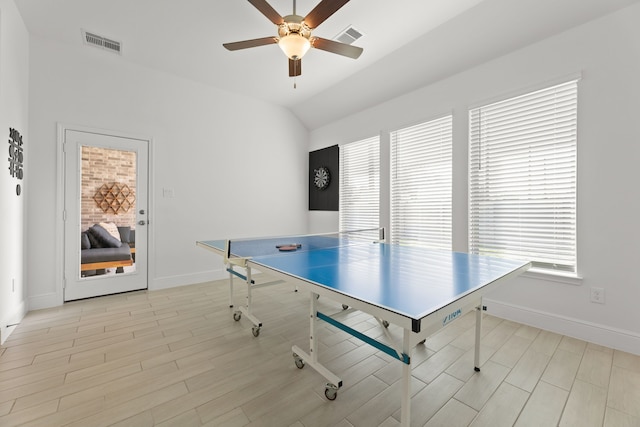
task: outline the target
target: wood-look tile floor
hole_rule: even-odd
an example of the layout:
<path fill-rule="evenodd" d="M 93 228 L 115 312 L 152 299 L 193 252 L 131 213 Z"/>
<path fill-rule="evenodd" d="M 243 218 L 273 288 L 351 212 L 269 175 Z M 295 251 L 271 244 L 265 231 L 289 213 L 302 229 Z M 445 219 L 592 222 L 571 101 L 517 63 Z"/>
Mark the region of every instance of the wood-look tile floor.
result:
<path fill-rule="evenodd" d="M 296 369 L 291 353 L 292 344 L 308 348 L 308 295 L 284 284 L 254 290 L 254 311 L 264 325 L 258 338 L 254 338 L 247 320 L 234 321 L 228 303 L 228 286 L 226 280 L 158 291 L 129 293 L 75 302 L 57 308 L 30 312 L 0 349 L 0 426 L 291 426 L 300 427 L 333 426 L 399 426 L 401 363 L 327 324 L 319 323 L 320 360 L 344 380 L 335 402 L 324 398 L 324 379 L 311 368 Z M 640 426 L 640 357 L 486 315 L 483 322 L 481 373 L 473 370 L 474 315 L 468 314 L 440 331 L 413 352 L 412 426 L 605 426 L 609 427 Z M 340 312 L 344 322 L 373 336 L 381 333 L 378 322 L 358 312 Z M 338 305 L 326 299 L 319 299 L 323 311 L 340 311 Z M 244 288 L 238 285 L 238 303 Z M 401 335 L 392 325 L 391 334 Z"/>

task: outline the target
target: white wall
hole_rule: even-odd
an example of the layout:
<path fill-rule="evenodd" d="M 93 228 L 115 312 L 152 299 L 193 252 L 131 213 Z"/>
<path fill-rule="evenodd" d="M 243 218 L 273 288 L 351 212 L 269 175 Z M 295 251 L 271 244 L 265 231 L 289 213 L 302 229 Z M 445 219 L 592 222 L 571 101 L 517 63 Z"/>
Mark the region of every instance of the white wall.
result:
<path fill-rule="evenodd" d="M 517 279 L 490 296 L 489 310 L 499 315 L 605 345 L 640 354 L 640 281 L 637 269 L 640 252 L 640 228 L 637 223 L 640 216 L 640 128 L 637 124 L 640 116 L 640 21 L 640 5 L 635 5 L 418 90 L 376 106 L 311 132 L 309 149 L 314 150 L 367 137 L 385 130 L 391 130 L 448 112 L 454 113 L 454 250 L 467 251 L 467 159 L 468 151 L 467 112 L 470 107 L 561 81 L 564 77 L 581 73 L 582 79 L 579 84 L 578 143 L 578 266 L 583 281 L 577 285 L 527 277 Z M 338 213 L 309 212 L 310 232 L 338 229 Z M 605 288 L 606 300 L 604 305 L 590 303 L 590 287 Z"/>
<path fill-rule="evenodd" d="M 2 140 L 0 178 L 0 344 L 14 328 L 6 326 L 19 322 L 27 311 L 25 286 L 26 282 L 25 267 L 25 198 L 30 189 L 26 185 L 31 171 L 28 166 L 30 157 L 33 151 L 28 129 L 28 56 L 29 42 L 28 33 L 13 0 L 0 0 L 0 142 Z M 24 143 L 24 179 L 20 180 L 11 176 L 8 169 L 8 144 L 9 128 L 14 128 L 21 133 Z M 16 192 L 17 183 L 21 186 L 22 192 L 19 197 Z"/>
<path fill-rule="evenodd" d="M 61 244 L 56 238 L 56 143 L 56 126 L 58 122 L 111 130 L 152 138 L 152 163 L 150 229 L 155 257 L 150 260 L 150 288 L 154 289 L 203 281 L 222 276 L 222 263 L 219 257 L 195 246 L 195 240 L 306 232 L 308 133 L 301 124 L 288 110 L 128 63 L 121 57 L 91 47 L 56 44 L 32 35 L 30 55 L 30 133 L 32 142 L 31 175 L 32 194 L 29 198 L 28 235 L 29 293 L 31 309 L 60 304 L 62 297 L 56 283 L 56 254 Z M 174 190 L 175 198 L 163 198 L 164 188 Z"/>

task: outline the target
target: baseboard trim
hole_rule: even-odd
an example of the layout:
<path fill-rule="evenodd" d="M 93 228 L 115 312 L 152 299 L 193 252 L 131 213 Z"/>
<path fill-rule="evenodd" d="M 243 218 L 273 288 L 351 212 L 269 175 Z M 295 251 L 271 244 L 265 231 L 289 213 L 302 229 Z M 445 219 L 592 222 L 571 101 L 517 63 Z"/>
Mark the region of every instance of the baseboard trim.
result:
<path fill-rule="evenodd" d="M 165 289 L 173 287 L 205 282 L 227 278 L 229 274 L 223 269 L 217 269 L 208 271 L 190 274 L 165 277 L 154 279 L 149 281 L 149 290 L 156 290 Z M 64 305 L 63 297 L 57 293 L 48 293 L 29 297 L 29 310 L 35 310 L 49 308 Z"/>
<path fill-rule="evenodd" d="M 53 293 L 43 294 L 29 297 L 29 311 L 48 308 L 59 306 L 63 305 L 63 299 L 61 295 L 56 292 Z"/>
<path fill-rule="evenodd" d="M 24 301 L 21 301 L 15 311 L 5 318 L 0 319 L 0 344 L 3 344 L 10 335 L 15 329 L 18 323 L 20 323 L 24 317 L 27 313 L 27 306 Z"/>
<path fill-rule="evenodd" d="M 223 269 L 216 269 L 218 270 L 213 270 L 189 274 L 163 277 L 154 279 L 149 285 L 149 290 L 157 290 L 199 283 L 223 279 L 228 277 L 228 273 Z"/>
<path fill-rule="evenodd" d="M 607 326 L 525 307 L 497 301 L 486 297 L 482 303 L 487 306 L 487 312 L 491 315 L 542 329 L 626 352 L 640 355 L 640 335 L 631 331 L 614 328 Z"/>

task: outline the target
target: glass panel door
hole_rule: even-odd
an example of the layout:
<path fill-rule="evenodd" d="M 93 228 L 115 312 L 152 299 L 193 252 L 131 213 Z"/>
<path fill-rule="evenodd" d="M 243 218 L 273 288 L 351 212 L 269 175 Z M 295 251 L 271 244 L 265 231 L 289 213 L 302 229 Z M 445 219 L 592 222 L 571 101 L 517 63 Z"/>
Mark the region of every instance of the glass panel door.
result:
<path fill-rule="evenodd" d="M 66 130 L 64 147 L 65 155 L 65 286 L 64 293 L 66 301 L 147 288 L 147 253 L 148 141 L 96 133 Z"/>

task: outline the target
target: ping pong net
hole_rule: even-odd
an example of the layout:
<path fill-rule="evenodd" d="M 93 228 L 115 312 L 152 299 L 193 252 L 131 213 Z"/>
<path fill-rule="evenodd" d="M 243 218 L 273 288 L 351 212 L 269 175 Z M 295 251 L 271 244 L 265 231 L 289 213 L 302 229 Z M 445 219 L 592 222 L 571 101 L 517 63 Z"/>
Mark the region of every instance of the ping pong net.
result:
<path fill-rule="evenodd" d="M 225 250 L 225 264 L 237 257 L 243 259 L 282 254 L 289 252 L 312 251 L 343 246 L 384 241 L 384 228 L 373 228 L 330 233 L 286 236 L 227 240 Z"/>

